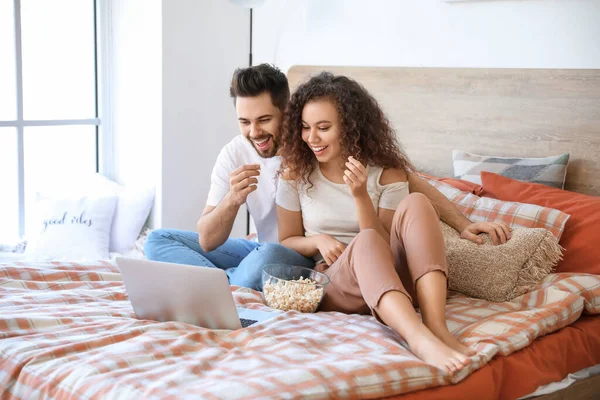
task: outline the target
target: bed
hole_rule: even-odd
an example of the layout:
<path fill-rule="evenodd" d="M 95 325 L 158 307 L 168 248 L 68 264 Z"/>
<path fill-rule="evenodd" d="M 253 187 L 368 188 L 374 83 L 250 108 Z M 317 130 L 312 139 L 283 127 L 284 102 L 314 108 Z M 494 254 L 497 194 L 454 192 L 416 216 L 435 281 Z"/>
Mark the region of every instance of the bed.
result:
<path fill-rule="evenodd" d="M 471 153 L 519 157 L 542 157 L 564 153 L 571 153 L 565 189 L 594 196 L 600 196 L 600 70 L 506 69 L 359 67 L 295 66 L 288 73 L 292 87 L 323 69 L 353 77 L 364 85 L 382 105 L 397 131 L 399 138 L 410 158 L 419 170 L 440 177 L 453 176 L 451 150 L 460 149 Z M 423 394 L 423 398 L 516 398 L 534 390 L 537 386 L 560 380 L 569 373 L 598 363 L 598 349 L 600 318 L 590 317 L 581 329 L 577 321 L 572 327 L 536 341 L 524 351 L 515 353 L 509 357 L 496 359 L 460 384 L 414 393 L 414 399 Z M 565 391 L 565 398 L 583 398 L 590 393 L 600 393 L 600 378 L 593 377 Z M 548 342 L 570 343 L 571 328 L 584 335 L 584 346 L 558 352 L 549 347 L 545 351 Z M 564 355 L 547 364 L 544 373 L 533 367 L 527 353 L 547 356 L 548 352 Z M 568 365 L 574 358 L 579 361 L 578 365 Z"/>
<path fill-rule="evenodd" d="M 290 312 L 240 331 L 213 331 L 174 322 L 164 323 L 136 320 L 116 266 L 107 260 L 91 263 L 13 263 L 0 265 L 0 384 L 3 399 L 63 398 L 80 399 L 99 398 L 389 398 L 424 399 L 447 398 L 476 399 L 512 399 L 532 393 L 539 386 L 563 379 L 566 375 L 600 363 L 600 275 L 554 274 L 544 279 L 530 293 L 505 303 L 490 303 L 451 292 L 448 302 L 448 327 L 478 351 L 471 365 L 452 378 L 416 359 L 396 336 L 370 317 L 332 313 L 302 314 Z M 567 189 L 600 196 L 600 71 L 327 67 L 298 67 L 288 72 L 292 88 L 309 75 L 324 69 L 352 76 L 364 84 L 384 106 L 413 162 L 421 169 L 438 176 L 452 176 L 451 152 L 454 147 L 485 154 L 489 149 L 513 156 L 540 156 L 570 152 L 573 159 L 568 172 Z M 600 382 L 596 375 L 545 398 L 589 398 L 600 391 Z M 266 307 L 259 293 L 246 289 L 231 287 L 237 304 L 256 309 Z"/>

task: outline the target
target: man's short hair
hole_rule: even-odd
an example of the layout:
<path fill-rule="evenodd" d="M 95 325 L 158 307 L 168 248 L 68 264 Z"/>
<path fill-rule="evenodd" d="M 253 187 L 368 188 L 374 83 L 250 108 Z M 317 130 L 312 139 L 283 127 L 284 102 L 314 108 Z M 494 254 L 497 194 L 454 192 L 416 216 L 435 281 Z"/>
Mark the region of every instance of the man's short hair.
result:
<path fill-rule="evenodd" d="M 230 95 L 234 100 L 234 105 L 237 97 L 254 97 L 266 92 L 270 94 L 273 105 L 283 111 L 290 97 L 290 91 L 287 77 L 277 67 L 264 63 L 260 65 L 236 69 L 233 75 L 230 88 Z"/>

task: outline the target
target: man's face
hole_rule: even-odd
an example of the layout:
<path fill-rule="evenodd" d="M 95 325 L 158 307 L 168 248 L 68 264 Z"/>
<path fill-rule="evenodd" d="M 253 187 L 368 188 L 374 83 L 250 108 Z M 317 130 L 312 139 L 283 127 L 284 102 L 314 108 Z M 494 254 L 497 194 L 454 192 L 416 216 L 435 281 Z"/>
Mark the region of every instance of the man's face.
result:
<path fill-rule="evenodd" d="M 260 156 L 264 158 L 269 158 L 276 155 L 278 148 L 279 131 L 281 124 L 282 114 L 280 110 L 272 104 L 271 97 L 268 92 L 264 92 L 256 97 L 237 97 L 236 102 L 236 111 L 241 132 L 252 144 Z"/>

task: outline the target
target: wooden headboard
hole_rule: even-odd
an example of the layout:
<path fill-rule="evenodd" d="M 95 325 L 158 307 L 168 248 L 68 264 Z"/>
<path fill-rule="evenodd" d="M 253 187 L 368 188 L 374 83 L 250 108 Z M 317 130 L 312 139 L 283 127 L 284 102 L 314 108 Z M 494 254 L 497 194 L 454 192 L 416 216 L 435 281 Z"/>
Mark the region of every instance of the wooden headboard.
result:
<path fill-rule="evenodd" d="M 401 143 L 412 161 L 420 170 L 440 176 L 453 176 L 451 151 L 457 149 L 484 155 L 527 157 L 542 157 L 567 153 L 571 154 L 567 175 L 566 189 L 596 196 L 600 195 L 600 70 L 497 69 L 370 67 L 293 66 L 287 73 L 292 90 L 312 75 L 325 70 L 351 77 L 365 86 L 381 104 L 395 128 Z"/>

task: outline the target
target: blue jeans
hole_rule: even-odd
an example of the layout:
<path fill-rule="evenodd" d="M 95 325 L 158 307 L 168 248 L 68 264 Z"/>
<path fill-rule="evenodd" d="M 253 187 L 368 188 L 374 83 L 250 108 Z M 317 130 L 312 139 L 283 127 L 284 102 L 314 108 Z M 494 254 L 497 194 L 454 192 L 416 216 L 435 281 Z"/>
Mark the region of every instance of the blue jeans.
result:
<path fill-rule="evenodd" d="M 199 244 L 199 238 L 196 232 L 171 229 L 159 229 L 151 232 L 145 244 L 144 250 L 148 259 L 158 261 L 217 268 L 225 270 L 229 278 L 230 284 L 262 291 L 262 269 L 266 264 L 279 263 L 313 268 L 315 263 L 312 259 L 305 257 L 293 250 L 274 243 L 266 243 L 262 244 L 244 239 L 229 239 L 222 245 L 213 251 L 205 252 Z"/>

